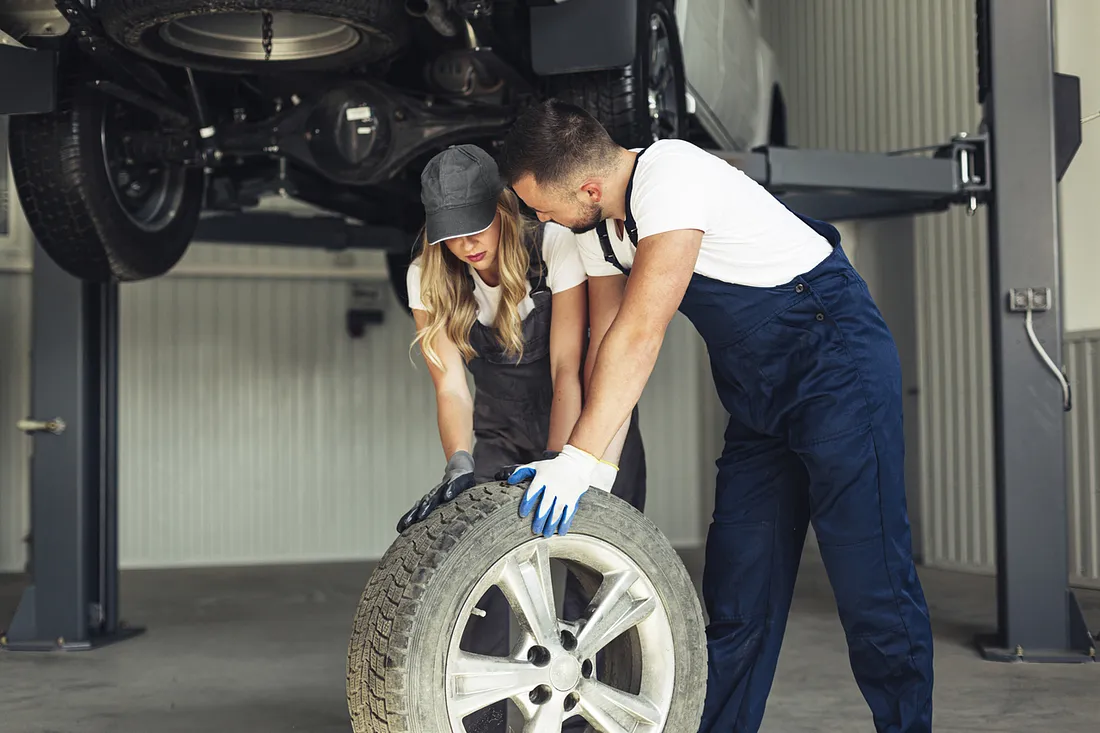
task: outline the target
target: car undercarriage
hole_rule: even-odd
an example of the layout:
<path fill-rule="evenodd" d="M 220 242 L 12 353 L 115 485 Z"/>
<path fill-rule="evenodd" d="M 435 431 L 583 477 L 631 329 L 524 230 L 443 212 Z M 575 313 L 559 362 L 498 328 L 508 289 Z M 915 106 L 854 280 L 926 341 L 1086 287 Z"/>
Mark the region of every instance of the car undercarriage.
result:
<path fill-rule="evenodd" d="M 203 212 L 247 212 L 268 195 L 293 198 L 358 223 L 396 230 L 411 246 L 422 221 L 418 174 L 424 162 L 444 147 L 461 142 L 478 144 L 493 152 L 516 115 L 529 103 L 554 95 L 589 108 L 621 144 L 634 146 L 687 131 L 682 61 L 671 3 L 660 0 L 573 0 L 567 4 L 600 22 L 638 6 L 637 37 L 584 52 L 549 50 L 538 34 L 557 7 L 539 0 L 409 0 L 271 0 L 260 5 L 250 0 L 23 0 L 0 8 L 0 26 L 19 44 L 56 54 L 56 90 L 48 112 L 13 116 L 10 147 L 16 184 L 36 238 L 64 269 L 85 280 L 136 280 L 163 275 L 183 257 Z M 57 151 L 56 165 L 41 165 L 43 151 Z"/>

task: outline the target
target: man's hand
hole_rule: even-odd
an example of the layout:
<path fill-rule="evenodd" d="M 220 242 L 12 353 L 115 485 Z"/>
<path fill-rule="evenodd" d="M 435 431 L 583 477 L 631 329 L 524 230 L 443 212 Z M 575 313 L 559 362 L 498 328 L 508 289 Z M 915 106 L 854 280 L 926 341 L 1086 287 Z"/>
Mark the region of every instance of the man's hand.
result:
<path fill-rule="evenodd" d="M 397 525 L 397 533 L 402 533 L 410 526 L 427 518 L 440 504 L 448 502 L 475 485 L 474 462 L 470 453 L 461 449 L 451 456 L 447 464 L 442 481 L 425 494 L 406 514 L 401 517 Z"/>
<path fill-rule="evenodd" d="M 594 456 L 567 444 L 556 458 L 534 462 L 520 467 L 507 479 L 509 484 L 514 485 L 529 478 L 531 482 L 520 504 L 519 515 L 525 518 L 536 508 L 532 524 L 533 532 L 550 538 L 555 532 L 566 535 L 576 512 L 579 499 L 589 489 L 594 474 L 600 461 Z"/>

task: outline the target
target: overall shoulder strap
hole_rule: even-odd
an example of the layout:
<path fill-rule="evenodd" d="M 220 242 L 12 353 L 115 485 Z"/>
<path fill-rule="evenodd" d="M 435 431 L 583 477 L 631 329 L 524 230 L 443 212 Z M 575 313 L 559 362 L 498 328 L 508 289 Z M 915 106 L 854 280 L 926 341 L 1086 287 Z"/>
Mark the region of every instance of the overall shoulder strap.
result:
<path fill-rule="evenodd" d="M 631 198 L 633 189 L 634 179 L 637 169 L 638 163 L 647 148 L 643 148 L 637 153 L 625 193 L 626 231 L 632 242 L 636 247 L 638 242 L 637 229 L 637 224 L 631 209 Z"/>
<path fill-rule="evenodd" d="M 629 272 L 621 263 L 614 252 L 611 243 L 607 226 L 607 221 L 603 220 L 598 223 L 596 229 L 598 235 L 605 261 L 611 264 L 625 274 Z"/>
<path fill-rule="evenodd" d="M 637 246 L 637 225 L 631 211 L 630 200 L 633 188 L 634 176 L 637 170 L 638 161 L 647 148 L 643 148 L 637 153 L 628 183 L 625 195 L 626 223 L 625 223 L 626 231 L 634 245 Z M 629 274 L 629 270 L 622 265 L 615 254 L 611 243 L 606 220 L 597 223 L 596 231 L 599 238 L 605 261 L 611 264 L 625 274 Z"/>

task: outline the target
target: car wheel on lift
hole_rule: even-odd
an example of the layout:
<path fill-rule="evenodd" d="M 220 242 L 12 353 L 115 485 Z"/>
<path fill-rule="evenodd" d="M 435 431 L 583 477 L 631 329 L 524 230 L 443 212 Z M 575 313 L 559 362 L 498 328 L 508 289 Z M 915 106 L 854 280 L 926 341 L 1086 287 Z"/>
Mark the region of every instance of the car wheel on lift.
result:
<path fill-rule="evenodd" d="M 409 252 L 402 251 L 400 252 L 386 252 L 386 259 L 389 278 L 396 298 L 407 314 L 411 315 L 411 310 L 409 306 L 409 297 L 407 283 L 407 273 L 412 260 Z"/>
<path fill-rule="evenodd" d="M 9 125 L 9 149 L 14 182 L 30 227 L 43 250 L 65 271 L 80 279 L 92 281 L 135 281 L 162 275 L 179 262 L 193 237 L 202 207 L 204 176 L 202 169 L 169 162 L 137 163 L 127 153 L 127 136 L 136 132 L 157 132 L 164 126 L 155 116 L 93 89 L 80 70 L 63 68 L 60 73 L 57 103 L 53 113 L 12 116 Z"/>
<path fill-rule="evenodd" d="M 252 73 L 337 69 L 344 70 L 355 64 L 379 60 L 398 51 L 406 39 L 408 20 L 400 0 L 266 0 L 262 3 L 251 0 L 116 0 L 102 4 L 102 19 L 106 32 L 122 46 L 156 61 L 210 71 Z M 270 57 L 266 57 L 264 42 L 266 20 L 270 20 Z"/>
<path fill-rule="evenodd" d="M 568 535 L 545 538 L 533 536 L 529 519 L 519 519 L 518 508 L 524 487 L 489 482 L 469 490 L 399 536 L 372 573 L 357 609 L 347 659 L 347 696 L 354 733 L 432 733 L 478 731 L 477 714 L 503 703 L 524 720 L 522 730 L 554 731 L 585 721 L 596 730 L 696 731 L 700 720 L 706 688 L 707 654 L 703 617 L 696 591 L 683 564 L 660 530 L 634 507 L 608 493 L 591 489 L 582 499 Z M 486 622 L 487 598 L 500 593 L 516 633 L 506 655 L 476 655 L 470 651 L 470 629 Z M 563 620 L 555 600 L 552 563 L 559 563 L 579 579 L 588 608 L 576 616 Z"/>
<path fill-rule="evenodd" d="M 688 123 L 685 74 L 681 43 L 672 0 L 639 0 L 637 15 L 637 49 L 633 63 L 622 69 L 606 70 L 547 77 L 547 91 L 554 97 L 580 106 L 595 116 L 618 144 L 629 148 L 646 146 L 660 139 L 686 137 Z"/>

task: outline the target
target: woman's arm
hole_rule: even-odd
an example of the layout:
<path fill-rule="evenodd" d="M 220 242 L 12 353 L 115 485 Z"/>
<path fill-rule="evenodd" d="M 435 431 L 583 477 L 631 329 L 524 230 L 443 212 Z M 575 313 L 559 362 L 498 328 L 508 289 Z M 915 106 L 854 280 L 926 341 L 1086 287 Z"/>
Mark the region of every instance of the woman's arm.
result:
<path fill-rule="evenodd" d="M 550 360 L 554 394 L 551 412 L 547 450 L 560 451 L 572 430 L 582 408 L 581 363 L 587 320 L 587 288 L 582 284 L 553 294 L 550 339 Z"/>
<path fill-rule="evenodd" d="M 600 345 L 608 329 L 615 318 L 621 305 L 626 284 L 626 275 L 620 275 L 589 277 L 588 284 L 590 312 L 589 318 L 590 332 L 588 348 L 584 368 L 584 390 L 588 392 Z M 617 465 L 624 446 L 630 423 L 629 417 L 620 428 L 603 454 L 602 459 Z"/>
<path fill-rule="evenodd" d="M 466 376 L 465 368 L 460 352 L 443 331 L 436 336 L 434 347 L 447 369 L 443 372 L 425 358 L 436 392 L 438 427 L 445 457 L 449 460 L 454 453 L 460 450 L 471 452 L 473 443 L 473 403 Z M 414 308 L 412 312 L 418 330 L 425 327 L 427 320 L 427 312 Z"/>

